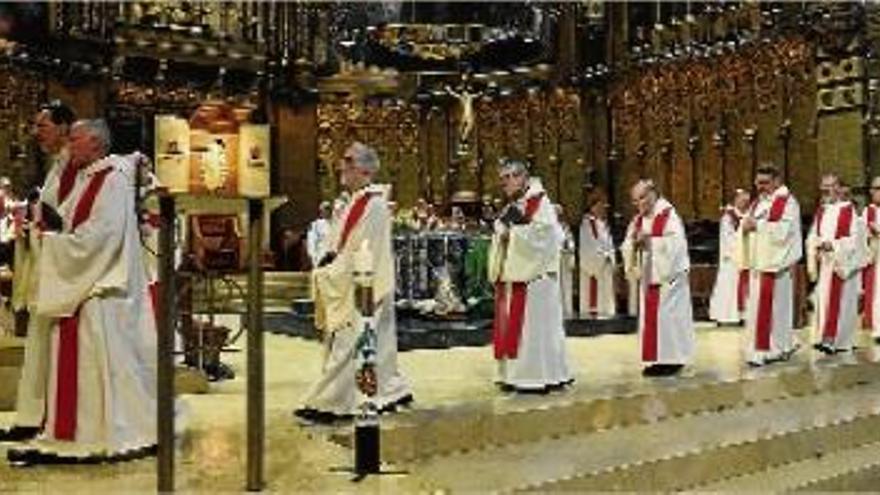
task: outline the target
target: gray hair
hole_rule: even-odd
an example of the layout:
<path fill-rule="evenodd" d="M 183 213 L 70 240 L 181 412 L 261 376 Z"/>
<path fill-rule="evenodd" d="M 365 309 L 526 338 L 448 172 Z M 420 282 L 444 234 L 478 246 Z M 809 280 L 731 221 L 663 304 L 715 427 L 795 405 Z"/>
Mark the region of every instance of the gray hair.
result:
<path fill-rule="evenodd" d="M 104 119 L 82 119 L 74 123 L 74 127 L 81 127 L 87 130 L 88 133 L 98 139 L 102 146 L 104 153 L 108 153 L 111 147 L 112 143 L 111 131 L 107 123 Z"/>
<path fill-rule="evenodd" d="M 513 159 L 506 159 L 508 160 L 503 160 L 499 171 L 501 173 L 510 172 L 518 175 L 523 174 L 527 176 L 529 175 L 529 166 L 525 161 Z"/>
<path fill-rule="evenodd" d="M 352 152 L 354 161 L 360 169 L 367 171 L 374 174 L 378 172 L 380 167 L 380 161 L 377 153 L 375 149 L 364 144 L 356 141 L 349 148 Z"/>

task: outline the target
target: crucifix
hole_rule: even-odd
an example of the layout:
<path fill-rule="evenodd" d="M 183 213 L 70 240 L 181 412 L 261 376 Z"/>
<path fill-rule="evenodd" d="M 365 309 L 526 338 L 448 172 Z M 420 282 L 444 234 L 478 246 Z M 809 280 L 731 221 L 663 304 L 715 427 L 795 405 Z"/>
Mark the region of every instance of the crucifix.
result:
<path fill-rule="evenodd" d="M 446 92 L 458 100 L 460 108 L 460 112 L 458 124 L 459 144 L 459 149 L 464 150 L 468 149 L 471 142 L 471 137 L 476 124 L 475 121 L 474 102 L 482 96 L 482 92 L 473 91 L 469 84 L 469 77 L 468 73 L 464 73 L 458 90 L 452 89 L 448 84 L 445 88 Z"/>

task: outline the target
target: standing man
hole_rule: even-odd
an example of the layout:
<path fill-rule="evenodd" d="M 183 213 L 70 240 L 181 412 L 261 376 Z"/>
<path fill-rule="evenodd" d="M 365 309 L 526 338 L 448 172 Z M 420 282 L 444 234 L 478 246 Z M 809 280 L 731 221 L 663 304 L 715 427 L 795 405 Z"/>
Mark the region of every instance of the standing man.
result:
<path fill-rule="evenodd" d="M 748 297 L 749 274 L 748 269 L 739 267 L 736 262 L 737 236 L 737 231 L 742 218 L 747 214 L 751 197 L 748 191 L 738 188 L 735 193 L 733 204 L 725 206 L 719 224 L 719 257 L 716 281 L 710 300 L 710 307 L 709 311 L 710 319 L 720 324 L 733 325 L 739 325 L 746 313 L 746 304 Z"/>
<path fill-rule="evenodd" d="M 68 167 L 69 156 L 68 138 L 75 116 L 71 109 L 57 100 L 41 107 L 34 120 L 33 134 L 41 151 L 48 159 L 50 167 L 43 186 L 37 193 L 29 195 L 27 220 L 15 242 L 12 306 L 18 320 L 23 314 L 27 325 L 24 360 L 17 392 L 15 426 L 7 430 L 0 430 L 0 441 L 26 441 L 36 437 L 44 423 L 46 400 L 48 392 L 48 374 L 51 320 L 34 314 L 39 277 L 38 264 L 40 254 L 42 221 L 41 216 L 42 204 L 55 211 L 66 198 L 78 179 L 77 169 Z M 60 186 L 64 176 L 64 187 Z"/>
<path fill-rule="evenodd" d="M 135 194 L 126 171 L 134 169 L 127 157 L 107 156 L 110 145 L 110 132 L 104 120 L 84 120 L 73 125 L 70 135 L 70 165 L 75 166 L 80 177 L 58 209 L 60 224 L 47 223 L 40 258 L 40 281 L 36 298 L 36 315 L 51 321 L 48 384 L 44 431 L 28 448 L 9 450 L 8 457 L 13 464 L 76 462 L 135 457 L 151 453 L 156 444 L 156 324 L 151 304 L 135 206 Z"/>
<path fill-rule="evenodd" d="M 495 315 L 493 325 L 494 355 L 498 365 L 498 383 L 503 390 L 508 391 L 545 393 L 570 383 L 572 379 L 567 363 L 558 271 L 564 235 L 552 203 L 538 179 L 530 179 L 526 163 L 510 159 L 500 170 L 501 189 L 509 201 L 496 221 L 489 256 L 489 279 L 495 286 Z"/>
<path fill-rule="evenodd" d="M 683 224 L 673 206 L 665 198 L 659 197 L 652 180 L 639 180 L 631 190 L 631 196 L 637 215 L 630 223 L 622 250 L 627 268 L 638 274 L 640 282 L 641 309 L 639 313 L 639 332 L 642 361 L 646 366 L 643 372 L 644 376 L 663 376 L 677 374 L 693 357 L 695 347 L 692 309 L 689 284 L 689 263 L 688 246 Z"/>
<path fill-rule="evenodd" d="M 750 276 L 749 299 L 746 318 L 750 341 L 747 357 L 748 363 L 753 366 L 760 366 L 777 361 L 788 360 L 798 347 L 793 341 L 792 330 L 794 314 L 794 279 L 793 268 L 803 255 L 803 247 L 799 205 L 787 187 L 783 185 L 779 170 L 773 164 L 765 164 L 756 169 L 755 186 L 758 197 L 747 215 L 740 223 L 739 232 L 738 265 L 749 270 Z"/>
<path fill-rule="evenodd" d="M 319 216 L 310 225 L 307 234 L 307 251 L 313 267 L 315 269 L 328 250 L 327 246 L 330 229 L 330 221 L 332 214 L 332 208 L 329 201 L 322 201 L 319 206 Z"/>
<path fill-rule="evenodd" d="M 865 227 L 858 215 L 852 202 L 844 198 L 841 181 L 836 174 L 824 174 L 821 180 L 822 203 L 817 209 L 807 240 L 808 270 L 811 280 L 816 281 L 814 296 L 816 305 L 815 318 L 816 329 L 821 337 L 814 347 L 823 353 L 830 354 L 852 350 L 858 317 L 858 297 L 861 286 L 860 272 L 864 262 L 866 245 Z"/>
<path fill-rule="evenodd" d="M 616 266 L 614 245 L 606 219 L 607 205 L 601 197 L 594 197 L 588 204 L 588 209 L 583 219 L 579 232 L 580 240 L 579 250 L 580 266 L 580 303 L 579 310 L 581 318 L 598 319 L 612 318 L 616 312 L 614 281 Z"/>
<path fill-rule="evenodd" d="M 371 255 L 373 274 L 373 300 L 375 305 L 377 344 L 376 360 L 378 388 L 376 401 L 379 409 L 389 411 L 413 401 L 409 386 L 397 365 L 397 339 L 394 300 L 395 288 L 395 262 L 392 250 L 392 224 L 385 187 L 372 182 L 381 165 L 375 150 L 356 141 L 345 151 L 340 168 L 341 185 L 351 193 L 351 198 L 342 212 L 338 229 L 334 228 L 328 243 L 330 249 L 316 267 L 314 275 L 318 302 L 315 306 L 323 308 L 324 342 L 326 349 L 326 357 L 321 376 L 306 395 L 303 406 L 293 413 L 298 417 L 309 422 L 328 423 L 353 416 L 358 408 L 355 378 L 355 363 L 357 342 L 362 332 L 362 318 L 355 306 L 355 287 L 354 282 L 355 254 L 365 246 Z"/>
<path fill-rule="evenodd" d="M 573 274 L 576 262 L 575 259 L 575 242 L 570 227 L 564 220 L 564 210 L 561 204 L 555 204 L 556 214 L 563 232 L 564 240 L 560 256 L 560 270 L 559 268 L 560 280 L 561 296 L 563 308 L 563 316 L 564 320 L 568 320 L 574 317 L 573 306 Z"/>
<path fill-rule="evenodd" d="M 872 332 L 872 337 L 880 345 L 880 302 L 877 297 L 880 296 L 878 276 L 880 272 L 877 268 L 880 261 L 880 175 L 872 180 L 870 192 L 871 203 L 866 207 L 863 216 L 863 220 L 866 226 L 867 246 L 867 255 L 866 264 L 863 274 L 864 322 L 865 328 Z"/>

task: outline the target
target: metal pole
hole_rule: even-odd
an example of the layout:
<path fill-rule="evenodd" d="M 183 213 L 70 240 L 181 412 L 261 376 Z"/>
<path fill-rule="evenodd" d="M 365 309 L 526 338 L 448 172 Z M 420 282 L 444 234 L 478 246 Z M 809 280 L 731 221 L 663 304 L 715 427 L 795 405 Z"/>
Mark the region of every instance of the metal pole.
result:
<path fill-rule="evenodd" d="M 174 366 L 173 359 L 176 312 L 175 301 L 174 240 L 175 202 L 174 197 L 164 194 L 159 197 L 160 213 L 159 250 L 159 275 L 160 301 L 157 324 L 158 330 L 157 361 L 158 370 L 157 433 L 158 450 L 157 475 L 159 492 L 174 492 Z"/>
<path fill-rule="evenodd" d="M 261 491 L 264 486 L 264 459 L 265 399 L 264 376 L 264 347 L 262 326 L 263 316 L 263 275 L 261 259 L 262 234 L 264 207 L 262 200 L 252 199 L 248 201 L 249 243 L 248 307 L 247 318 L 247 479 L 246 487 L 248 491 Z"/>

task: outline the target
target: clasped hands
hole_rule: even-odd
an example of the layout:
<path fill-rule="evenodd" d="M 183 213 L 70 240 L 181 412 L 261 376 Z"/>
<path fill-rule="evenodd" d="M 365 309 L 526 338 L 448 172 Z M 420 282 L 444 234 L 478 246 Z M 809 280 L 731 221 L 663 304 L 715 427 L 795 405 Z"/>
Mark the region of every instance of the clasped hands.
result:
<path fill-rule="evenodd" d="M 742 228 L 745 233 L 754 232 L 757 228 L 757 221 L 753 216 L 748 216 L 742 219 Z"/>
<path fill-rule="evenodd" d="M 633 245 L 638 249 L 647 249 L 649 245 L 652 236 L 649 233 L 640 233 L 634 234 L 633 239 Z"/>
<path fill-rule="evenodd" d="M 506 226 L 509 227 L 512 225 L 521 225 L 527 223 L 525 216 L 522 211 L 517 207 L 512 206 L 507 208 L 499 220 Z"/>

